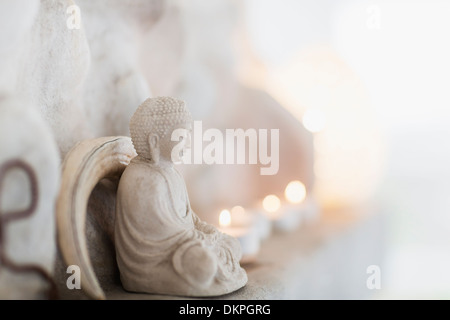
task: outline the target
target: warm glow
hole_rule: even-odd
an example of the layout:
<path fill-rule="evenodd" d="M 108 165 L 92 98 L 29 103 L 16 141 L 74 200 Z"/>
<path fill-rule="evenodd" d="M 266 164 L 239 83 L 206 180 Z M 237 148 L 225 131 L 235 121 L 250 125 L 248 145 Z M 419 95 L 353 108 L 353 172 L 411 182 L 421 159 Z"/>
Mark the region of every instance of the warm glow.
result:
<path fill-rule="evenodd" d="M 231 213 L 233 216 L 236 215 L 244 215 L 245 213 L 245 209 L 241 206 L 236 206 L 231 209 Z"/>
<path fill-rule="evenodd" d="M 305 199 L 306 195 L 306 189 L 303 183 L 299 181 L 291 181 L 287 186 L 285 190 L 285 196 L 287 200 L 291 203 L 299 203 L 303 201 Z"/>
<path fill-rule="evenodd" d="M 313 133 L 319 132 L 325 129 L 326 121 L 325 113 L 323 111 L 316 109 L 307 109 L 302 118 L 302 121 L 305 128 L 309 131 Z"/>
<path fill-rule="evenodd" d="M 226 227 L 230 225 L 231 223 L 231 216 L 229 211 L 227 210 L 222 210 L 219 217 L 219 223 L 221 227 Z"/>
<path fill-rule="evenodd" d="M 333 49 L 327 46 L 313 46 L 298 52 L 271 74 L 265 88 L 297 118 L 301 121 L 305 129 L 314 133 L 314 171 L 315 175 L 314 194 L 323 208 L 331 208 L 351 206 L 367 201 L 373 194 L 380 179 L 384 160 L 384 147 L 380 130 L 380 124 L 363 83 L 356 74 L 338 55 Z"/>
<path fill-rule="evenodd" d="M 234 228 L 235 226 L 240 227 L 247 227 L 251 226 L 254 222 L 255 217 L 251 210 L 250 211 L 246 211 L 242 206 L 236 205 L 238 206 L 234 206 L 231 210 L 231 217 Z"/>
<path fill-rule="evenodd" d="M 280 208 L 281 202 L 280 204 L 280 200 L 277 196 L 273 195 L 269 195 L 265 197 L 262 203 L 264 209 L 268 212 L 274 213 L 275 212 Z"/>

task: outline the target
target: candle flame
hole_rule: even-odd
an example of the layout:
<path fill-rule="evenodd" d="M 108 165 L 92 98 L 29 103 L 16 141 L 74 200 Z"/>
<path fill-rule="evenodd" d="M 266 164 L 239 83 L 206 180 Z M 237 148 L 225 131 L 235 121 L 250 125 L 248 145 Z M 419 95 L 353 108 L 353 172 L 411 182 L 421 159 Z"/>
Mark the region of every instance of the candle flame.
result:
<path fill-rule="evenodd" d="M 219 216 L 219 223 L 221 227 L 226 227 L 230 225 L 231 223 L 231 216 L 229 211 L 227 210 L 222 210 Z"/>
<path fill-rule="evenodd" d="M 281 204 L 280 199 L 275 195 L 269 195 L 265 197 L 262 204 L 264 209 L 268 212 L 274 213 L 275 212 L 280 208 Z"/>
<path fill-rule="evenodd" d="M 303 183 L 297 180 L 298 181 L 291 181 L 287 186 L 285 190 L 285 196 L 287 200 L 291 203 L 295 203 L 294 204 L 302 202 L 305 199 L 306 195 L 306 189 Z"/>

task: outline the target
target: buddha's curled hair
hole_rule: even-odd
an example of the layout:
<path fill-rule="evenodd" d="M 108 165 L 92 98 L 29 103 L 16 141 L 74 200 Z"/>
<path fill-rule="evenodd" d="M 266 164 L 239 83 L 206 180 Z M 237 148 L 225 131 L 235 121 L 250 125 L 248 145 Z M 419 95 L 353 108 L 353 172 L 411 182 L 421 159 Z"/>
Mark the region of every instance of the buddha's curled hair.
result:
<path fill-rule="evenodd" d="M 132 142 L 137 153 L 139 155 L 145 158 L 150 158 L 150 153 L 148 145 L 148 138 L 151 133 L 155 133 L 162 139 L 170 128 L 177 124 L 182 124 L 193 121 L 190 113 L 186 108 L 184 101 L 170 97 L 156 97 L 146 99 L 137 109 L 131 118 L 129 125 Z"/>

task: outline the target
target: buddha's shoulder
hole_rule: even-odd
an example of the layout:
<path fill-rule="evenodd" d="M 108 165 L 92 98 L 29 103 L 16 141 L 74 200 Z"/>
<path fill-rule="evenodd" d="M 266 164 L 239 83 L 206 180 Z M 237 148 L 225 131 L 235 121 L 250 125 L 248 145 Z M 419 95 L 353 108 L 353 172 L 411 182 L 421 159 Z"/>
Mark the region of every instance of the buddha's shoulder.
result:
<path fill-rule="evenodd" d="M 128 183 L 132 183 L 137 185 L 144 184 L 148 187 L 154 186 L 156 187 L 160 187 L 165 185 L 165 180 L 164 176 L 160 170 L 147 164 L 139 162 L 131 162 L 127 167 L 123 173 L 120 182 L 125 181 Z"/>

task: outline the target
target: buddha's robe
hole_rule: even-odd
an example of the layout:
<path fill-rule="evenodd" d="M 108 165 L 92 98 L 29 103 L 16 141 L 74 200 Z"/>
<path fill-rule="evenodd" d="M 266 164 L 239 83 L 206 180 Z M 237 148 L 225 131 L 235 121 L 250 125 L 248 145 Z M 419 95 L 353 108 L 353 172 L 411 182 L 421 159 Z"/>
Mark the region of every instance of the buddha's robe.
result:
<path fill-rule="evenodd" d="M 225 294 L 244 286 L 247 281 L 247 275 L 238 263 L 241 255 L 239 244 L 237 240 L 220 232 L 214 227 L 199 220 L 196 214 L 191 210 L 184 180 L 173 166 L 163 168 L 136 157 L 125 170 L 120 181 L 117 196 L 115 230 L 116 257 L 123 286 L 127 291 L 195 296 L 209 296 Z M 189 270 L 197 268 L 198 273 L 204 262 L 189 256 L 189 249 L 194 246 L 199 246 L 207 251 L 217 263 L 214 265 L 215 271 L 213 278 L 206 282 L 196 281 Z"/>

